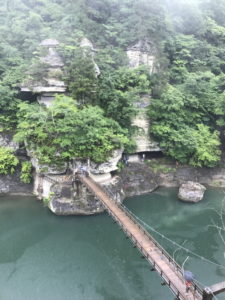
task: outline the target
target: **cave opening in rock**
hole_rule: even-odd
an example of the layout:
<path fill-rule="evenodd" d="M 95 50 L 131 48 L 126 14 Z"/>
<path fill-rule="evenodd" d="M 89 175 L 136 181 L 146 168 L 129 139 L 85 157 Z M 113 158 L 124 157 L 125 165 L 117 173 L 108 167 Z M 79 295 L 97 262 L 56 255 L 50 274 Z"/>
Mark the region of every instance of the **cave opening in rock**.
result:
<path fill-rule="evenodd" d="M 164 156 L 163 152 L 161 151 L 153 151 L 155 152 L 151 151 L 153 152 L 141 152 L 137 154 L 139 155 L 141 159 L 146 159 L 148 160 L 156 158 L 156 159 L 159 158 L 163 158 Z"/>
<path fill-rule="evenodd" d="M 27 92 L 22 91 L 18 94 L 18 98 L 24 101 L 28 101 L 29 103 L 33 103 L 37 102 L 37 97 L 38 95 L 31 92 L 25 91 Z"/>

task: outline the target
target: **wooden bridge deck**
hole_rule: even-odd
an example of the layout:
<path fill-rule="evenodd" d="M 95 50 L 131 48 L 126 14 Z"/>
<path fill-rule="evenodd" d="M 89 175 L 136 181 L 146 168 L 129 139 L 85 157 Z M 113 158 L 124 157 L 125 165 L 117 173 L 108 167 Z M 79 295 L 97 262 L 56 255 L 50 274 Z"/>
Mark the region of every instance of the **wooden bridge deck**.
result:
<path fill-rule="evenodd" d="M 78 175 L 79 178 L 87 187 L 104 205 L 108 212 L 119 225 L 125 233 L 132 241 L 134 244 L 163 279 L 175 295 L 177 299 L 186 300 L 198 300 L 202 299 L 202 290 L 196 285 L 192 286 L 189 292 L 187 294 L 185 283 L 182 272 L 181 268 L 172 258 L 155 240 L 122 206 L 111 199 L 107 192 L 89 177 Z"/>

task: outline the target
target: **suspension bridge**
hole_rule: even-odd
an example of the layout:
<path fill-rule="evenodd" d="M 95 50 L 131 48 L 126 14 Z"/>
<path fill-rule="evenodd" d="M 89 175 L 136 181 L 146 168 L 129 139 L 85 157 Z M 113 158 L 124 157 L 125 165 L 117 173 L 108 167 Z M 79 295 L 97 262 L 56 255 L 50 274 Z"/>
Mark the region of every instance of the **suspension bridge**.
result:
<path fill-rule="evenodd" d="M 103 187 L 98 184 L 88 176 L 76 172 L 76 179 L 86 186 L 101 202 L 109 214 L 120 227 L 126 235 L 139 250 L 146 259 L 152 266 L 152 271 L 157 271 L 163 280 L 163 284 L 166 284 L 174 294 L 177 300 L 208 300 L 215 299 L 215 295 L 225 291 L 225 282 L 219 283 L 212 286 L 213 287 L 202 288 L 194 282 L 187 293 L 186 286 L 182 268 L 166 251 L 150 234 L 125 207 L 115 201 Z"/>

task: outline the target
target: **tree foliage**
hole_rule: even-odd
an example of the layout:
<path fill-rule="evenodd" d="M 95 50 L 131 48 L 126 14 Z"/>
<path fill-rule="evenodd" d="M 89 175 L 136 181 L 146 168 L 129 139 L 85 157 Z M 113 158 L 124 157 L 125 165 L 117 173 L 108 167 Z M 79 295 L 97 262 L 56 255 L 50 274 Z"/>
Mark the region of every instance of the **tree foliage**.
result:
<path fill-rule="evenodd" d="M 32 163 L 29 161 L 26 161 L 22 162 L 21 172 L 20 176 L 20 180 L 24 183 L 30 183 L 32 179 Z"/>
<path fill-rule="evenodd" d="M 14 173 L 15 171 L 16 166 L 19 164 L 19 161 L 17 157 L 13 154 L 13 150 L 10 148 L 4 147 L 0 147 L 0 174 L 4 174 L 5 175 Z"/>
<path fill-rule="evenodd" d="M 110 126 L 116 130 L 116 134 L 121 134 L 131 140 L 133 131 L 132 120 L 137 112 L 135 106 L 145 94 L 152 97 L 150 109 L 151 125 L 150 132 L 159 142 L 165 152 L 178 160 L 196 165 L 213 166 L 219 159 L 220 149 L 224 150 L 225 140 L 225 111 L 224 107 L 225 71 L 225 9 L 224 0 L 178 0 L 112 0 L 79 0 L 75 1 L 57 0 L 15 0 L 4 1 L 1 7 L 0 34 L 1 43 L 0 48 L 0 126 L 1 130 L 11 130 L 18 126 L 17 138 L 21 141 L 27 141 L 40 158 L 50 161 L 60 153 L 63 161 L 75 155 L 89 155 L 99 145 L 100 160 L 107 156 L 116 145 L 113 138 L 107 142 L 106 127 L 113 136 Z M 29 70 L 31 76 L 45 77 L 43 70 L 34 68 L 32 61 L 42 40 L 48 38 L 56 38 L 63 44 L 60 53 L 64 58 L 65 66 L 65 77 L 70 95 L 74 100 L 65 100 L 65 107 L 57 101 L 56 110 L 60 107 L 65 115 L 61 120 L 60 114 L 48 109 L 23 102 L 23 98 L 19 92 L 19 86 L 26 74 L 25 70 Z M 128 60 L 126 54 L 126 48 L 141 40 L 147 40 L 153 46 L 151 55 L 156 56 L 158 68 L 157 74 L 150 74 L 142 68 L 131 70 L 127 68 Z M 85 151 L 74 120 L 69 125 L 66 116 L 76 117 L 76 123 L 82 125 L 81 115 L 86 121 L 88 112 L 96 118 L 91 121 L 93 133 L 93 149 L 87 142 Z M 94 57 L 101 70 L 101 75 L 96 77 L 92 54 L 78 48 L 82 37 L 90 38 L 97 50 Z M 82 151 L 75 147 L 75 133 Z M 97 137 L 100 133 L 105 137 L 100 143 Z M 17 106 L 20 101 L 20 111 L 17 116 Z M 93 154 L 93 159 L 98 161 L 97 154 Z M 100 116 L 105 123 L 100 125 Z M 49 144 L 48 137 L 55 143 Z M 89 137 L 89 131 L 82 131 Z M 66 140 L 60 140 L 63 134 Z"/>
<path fill-rule="evenodd" d="M 151 128 L 152 134 L 158 139 L 163 150 L 170 156 L 183 163 L 188 163 L 195 166 L 207 166 L 211 167 L 216 165 L 219 161 L 221 152 L 220 147 L 221 143 L 219 137 L 219 132 L 206 124 L 210 124 L 211 103 L 209 102 L 207 107 L 207 101 L 203 104 L 199 99 L 192 94 L 185 96 L 179 89 L 169 85 L 167 89 L 162 95 L 161 99 L 155 99 L 152 103 L 150 111 L 150 117 L 152 121 Z"/>
<path fill-rule="evenodd" d="M 21 103 L 19 106 L 20 109 L 18 113 L 20 121 L 18 127 L 18 131 L 15 137 L 16 141 L 25 141 L 28 148 L 34 152 L 35 156 L 39 159 L 40 163 L 54 165 L 59 165 L 76 157 L 81 158 L 89 158 L 96 162 L 103 162 L 108 158 L 114 149 L 123 147 L 130 143 L 126 137 L 126 130 L 123 130 L 116 121 L 104 117 L 103 112 L 98 106 L 87 106 L 82 109 L 78 109 L 76 103 L 72 98 L 64 96 L 60 97 L 58 96 L 53 105 L 49 108 L 35 104 Z"/>

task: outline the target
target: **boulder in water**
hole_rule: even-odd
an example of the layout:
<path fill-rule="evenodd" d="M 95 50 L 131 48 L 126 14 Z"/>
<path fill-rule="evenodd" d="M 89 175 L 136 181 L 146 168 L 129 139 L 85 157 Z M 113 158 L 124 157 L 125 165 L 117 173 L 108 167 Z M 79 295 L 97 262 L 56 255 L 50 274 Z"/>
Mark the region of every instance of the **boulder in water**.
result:
<path fill-rule="evenodd" d="M 200 201 L 203 199 L 204 193 L 206 189 L 205 187 L 197 182 L 190 181 L 186 181 L 188 182 L 182 184 L 179 189 L 178 198 L 186 202 L 191 202 L 195 203 Z"/>

